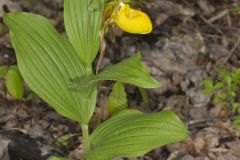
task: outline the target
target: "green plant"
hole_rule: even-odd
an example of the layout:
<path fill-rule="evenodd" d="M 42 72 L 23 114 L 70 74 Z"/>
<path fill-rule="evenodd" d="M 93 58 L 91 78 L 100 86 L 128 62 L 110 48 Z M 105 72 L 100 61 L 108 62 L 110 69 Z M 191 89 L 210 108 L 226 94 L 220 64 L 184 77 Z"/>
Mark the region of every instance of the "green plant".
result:
<path fill-rule="evenodd" d="M 239 13 L 240 11 L 240 5 L 238 5 L 234 7 L 233 8 L 234 11 Z"/>
<path fill-rule="evenodd" d="M 108 103 L 107 108 L 108 106 L 108 112 L 112 115 L 113 115 L 122 111 L 128 108 L 127 95 L 125 91 L 123 83 L 117 82 L 113 85 L 112 90 L 108 98 Z M 149 105 L 149 99 L 146 90 L 142 88 L 138 87 L 139 93 L 140 91 L 141 96 L 144 106 L 144 107 L 148 107 Z M 145 108 L 147 109 L 149 110 L 149 108 Z"/>
<path fill-rule="evenodd" d="M 127 96 L 125 91 L 124 86 L 122 83 L 118 82 L 117 82 L 113 85 L 112 89 L 112 93 L 111 91 L 108 101 L 108 110 L 111 115 L 112 113 L 112 115 L 122 111 L 126 109 L 127 109 L 128 106 L 127 101 Z"/>
<path fill-rule="evenodd" d="M 82 130 L 85 154 L 84 159 L 93 160 L 109 160 L 115 157 L 129 157 L 140 156 L 157 147 L 182 140 L 188 136 L 188 132 L 184 125 L 173 111 L 165 111 L 158 113 L 146 114 L 136 110 L 125 110 L 117 114 L 102 124 L 89 136 L 88 124 L 93 114 L 96 104 L 98 82 L 105 80 L 112 80 L 124 83 L 128 83 L 143 88 L 155 88 L 159 86 L 159 83 L 151 77 L 146 67 L 141 61 L 141 56 L 138 54 L 119 63 L 108 66 L 98 73 L 94 75 L 92 64 L 100 47 L 100 39 L 99 34 L 102 29 L 103 12 L 106 5 L 105 0 L 64 0 L 64 21 L 68 39 L 60 35 L 49 20 L 39 15 L 21 12 L 15 13 L 9 13 L 4 16 L 4 21 L 8 26 L 10 30 L 10 37 L 15 50 L 19 69 L 24 79 L 31 89 L 51 106 L 60 114 L 72 120 L 79 122 Z"/>
<path fill-rule="evenodd" d="M 68 134 L 65 134 L 62 136 L 58 138 L 57 139 L 58 143 L 65 147 L 68 146 L 68 142 L 71 137 L 76 136 L 76 134 L 66 133 Z"/>
<path fill-rule="evenodd" d="M 209 79 L 203 81 L 203 84 L 204 88 L 203 93 L 211 95 L 213 94 L 214 95 L 213 102 L 215 104 L 219 104 L 225 109 L 229 109 L 234 113 L 239 113 L 240 111 L 240 104 L 238 100 L 237 101 L 237 97 L 240 85 L 240 69 L 236 69 L 238 70 L 231 72 L 223 70 L 219 70 L 218 73 L 218 81 L 214 82 L 213 80 Z"/>
<path fill-rule="evenodd" d="M 10 94 L 12 96 L 17 100 L 22 99 L 22 98 L 24 94 L 24 83 L 19 71 L 18 67 L 16 65 L 6 66 L 5 65 L 0 67 L 0 79 L 4 77 L 6 78 L 6 86 L 7 90 Z"/>

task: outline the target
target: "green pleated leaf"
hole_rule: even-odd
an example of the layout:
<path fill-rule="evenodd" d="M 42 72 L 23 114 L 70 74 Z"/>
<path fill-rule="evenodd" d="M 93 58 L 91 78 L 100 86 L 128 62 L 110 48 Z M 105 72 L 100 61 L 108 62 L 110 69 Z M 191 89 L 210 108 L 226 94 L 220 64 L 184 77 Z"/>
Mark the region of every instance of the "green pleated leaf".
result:
<path fill-rule="evenodd" d="M 94 76 L 82 77 L 75 78 L 71 80 L 71 87 L 81 89 L 84 83 L 86 87 L 87 86 L 90 86 L 95 84 L 99 81 L 108 80 L 113 80 L 118 81 L 123 83 L 127 83 L 143 88 L 155 88 L 159 87 L 159 82 L 153 79 L 150 75 L 148 70 L 145 65 L 141 62 L 141 56 L 140 54 L 136 54 L 136 55 L 121 62 L 117 64 L 108 66 L 100 73 Z"/>
<path fill-rule="evenodd" d="M 7 90 L 11 95 L 12 96 L 16 99 L 18 99 L 18 100 L 22 98 L 24 94 L 24 83 L 20 74 L 18 70 L 16 69 L 9 69 L 6 75 L 6 84 Z"/>
<path fill-rule="evenodd" d="M 24 79 L 32 90 L 53 107 L 57 111 L 64 116 L 77 121 L 88 122 L 93 113 L 96 100 L 96 86 L 92 86 L 81 91 L 77 91 L 69 88 L 69 79 L 78 76 L 80 77 L 86 75 L 86 71 L 85 67 L 68 41 L 58 33 L 50 21 L 43 17 L 38 15 L 21 12 L 19 13 L 9 13 L 4 16 L 4 22 L 10 27 L 10 37 L 16 53 L 19 69 Z"/>
<path fill-rule="evenodd" d="M 136 54 L 136 55 L 121 62 L 117 64 L 106 67 L 101 73 L 96 76 L 96 79 L 99 80 L 115 80 L 124 83 L 128 83 L 139 87 L 146 88 L 155 88 L 159 87 L 159 82 L 153 79 L 150 75 L 148 70 L 145 65 L 141 62 L 141 56 L 140 54 Z"/>
<path fill-rule="evenodd" d="M 141 156 L 145 154 L 155 148 L 168 144 L 177 142 L 182 140 L 186 138 L 189 134 L 183 123 L 179 119 L 174 112 L 168 111 L 163 111 L 159 113 L 147 114 L 138 111 L 132 110 L 125 110 L 110 119 L 98 127 L 93 133 L 90 138 L 91 150 L 85 155 L 91 160 L 97 160 L 99 159 L 106 160 L 117 157 L 134 157 Z"/>
<path fill-rule="evenodd" d="M 103 11 L 104 5 L 104 0 L 64 0 L 64 20 L 66 29 L 69 39 L 77 53 L 80 58 L 88 65 L 90 65 L 93 61 L 94 60 L 99 49 L 100 42 L 99 33 L 101 28 Z"/>
<path fill-rule="evenodd" d="M 112 89 L 112 93 L 111 91 L 109 98 L 108 99 L 108 110 L 112 115 L 124 110 L 128 107 L 127 102 L 127 98 L 126 94 L 123 83 L 117 82 L 113 85 Z"/>

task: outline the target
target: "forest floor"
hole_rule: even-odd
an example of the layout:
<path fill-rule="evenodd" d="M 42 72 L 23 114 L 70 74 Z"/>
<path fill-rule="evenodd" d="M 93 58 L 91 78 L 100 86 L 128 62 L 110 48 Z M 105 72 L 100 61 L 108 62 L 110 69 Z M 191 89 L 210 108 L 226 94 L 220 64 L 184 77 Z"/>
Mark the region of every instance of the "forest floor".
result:
<path fill-rule="evenodd" d="M 147 112 L 156 112 L 165 109 L 170 109 L 176 112 L 190 130 L 191 134 L 185 141 L 159 148 L 154 150 L 143 157 L 135 158 L 124 158 L 129 160 L 240 160 L 240 133 L 231 121 L 239 115 L 213 103 L 213 95 L 206 95 L 202 93 L 203 88 L 202 81 L 206 79 L 218 80 L 217 74 L 219 69 L 233 71 L 240 67 L 240 13 L 239 8 L 240 4 L 239 0 L 223 0 L 219 1 L 211 0 L 143 0 L 136 6 L 150 15 L 154 27 L 152 33 L 147 35 L 133 35 L 125 33 L 117 28 L 114 43 L 109 35 L 106 53 L 102 66 L 116 63 L 138 52 L 142 54 L 144 63 L 148 66 L 153 76 L 161 83 L 161 87 L 153 90 L 147 90 L 148 102 L 143 101 L 139 89 L 126 84 L 129 108 L 135 108 Z M 11 97 L 6 90 L 4 77 L 0 82 L 0 159 L 5 160 L 3 153 L 8 152 L 11 159 L 21 160 L 42 160 L 51 155 L 69 156 L 76 160 L 82 152 L 81 131 L 77 123 L 62 117 L 54 111 L 44 102 L 36 96 L 28 100 L 29 89 L 25 86 L 25 97 L 18 101 Z M 6 11 L 24 11 L 37 13 L 50 18 L 58 30 L 64 34 L 62 0 L 0 0 L 0 19 Z M 98 95 L 97 108 L 91 123 L 92 130 L 109 116 L 106 106 L 112 83 L 104 82 Z M 8 29 L 4 24 L 0 36 L 0 65 L 11 65 L 16 64 L 15 54 L 8 36 Z M 3 148 L 10 142 L 7 140 L 13 141 L 14 145 L 7 148 Z M 61 139 L 70 137 L 67 143 Z M 240 96 L 237 96 L 236 101 L 240 102 Z"/>

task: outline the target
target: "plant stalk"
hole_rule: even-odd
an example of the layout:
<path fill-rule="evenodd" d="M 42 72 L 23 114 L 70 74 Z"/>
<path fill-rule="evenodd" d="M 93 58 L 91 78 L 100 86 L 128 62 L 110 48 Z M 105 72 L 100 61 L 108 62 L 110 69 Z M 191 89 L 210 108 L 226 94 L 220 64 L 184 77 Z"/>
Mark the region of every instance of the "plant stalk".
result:
<path fill-rule="evenodd" d="M 86 124 L 82 123 L 81 126 L 82 130 L 83 140 L 84 150 L 85 152 L 90 149 L 90 138 L 88 128 L 88 124 Z"/>

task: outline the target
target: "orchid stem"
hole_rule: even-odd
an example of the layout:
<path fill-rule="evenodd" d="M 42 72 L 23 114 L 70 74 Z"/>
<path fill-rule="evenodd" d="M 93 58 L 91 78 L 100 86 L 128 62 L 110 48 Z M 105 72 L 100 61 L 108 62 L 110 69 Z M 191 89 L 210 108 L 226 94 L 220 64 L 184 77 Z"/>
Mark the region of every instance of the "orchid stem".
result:
<path fill-rule="evenodd" d="M 83 140 L 84 150 L 85 152 L 90 149 L 90 138 L 88 128 L 88 124 L 86 124 L 82 123 L 81 126 L 82 130 Z"/>

